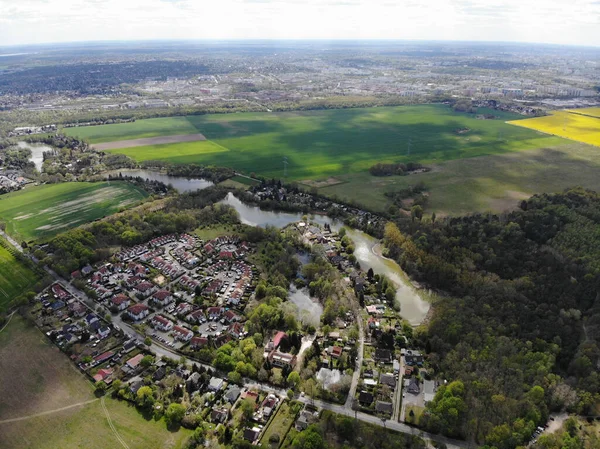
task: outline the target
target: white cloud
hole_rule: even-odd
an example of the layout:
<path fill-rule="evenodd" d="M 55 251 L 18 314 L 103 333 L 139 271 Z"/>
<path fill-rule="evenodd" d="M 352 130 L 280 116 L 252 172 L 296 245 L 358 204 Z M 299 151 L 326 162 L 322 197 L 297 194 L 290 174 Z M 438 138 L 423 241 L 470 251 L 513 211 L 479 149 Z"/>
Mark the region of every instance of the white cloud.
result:
<path fill-rule="evenodd" d="M 600 45 L 600 3 L 596 0 L 502 0 L 491 3 L 484 0 L 430 0 L 426 2 L 415 0 L 131 0 L 0 0 L 0 45 L 97 40 L 162 39 L 361 39 L 396 39 L 517 41 L 591 45 Z"/>

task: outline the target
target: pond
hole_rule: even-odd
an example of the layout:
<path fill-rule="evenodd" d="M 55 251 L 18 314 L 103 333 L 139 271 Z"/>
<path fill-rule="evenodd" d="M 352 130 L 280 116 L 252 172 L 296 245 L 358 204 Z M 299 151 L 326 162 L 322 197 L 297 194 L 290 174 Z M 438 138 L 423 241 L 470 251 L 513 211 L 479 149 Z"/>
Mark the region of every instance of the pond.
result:
<path fill-rule="evenodd" d="M 43 159 L 43 152 L 52 152 L 55 150 L 48 145 L 19 141 L 17 145 L 20 148 L 24 149 L 28 149 L 31 151 L 31 155 L 30 159 L 35 165 L 36 169 L 40 172 L 42 171 Z"/>
<path fill-rule="evenodd" d="M 406 275 L 397 263 L 380 255 L 374 249 L 380 244 L 377 239 L 357 230 L 347 228 L 347 235 L 354 241 L 355 250 L 354 254 L 362 269 L 366 271 L 371 267 L 376 274 L 382 274 L 392 281 L 397 289 L 396 300 L 400 306 L 401 316 L 414 326 L 419 325 L 425 318 L 430 307 L 429 303 L 422 298 L 410 283 Z M 256 206 L 251 206 L 243 203 L 230 192 L 226 199 L 220 202 L 234 207 L 239 214 L 242 222 L 249 225 L 264 227 L 269 225 L 281 228 L 295 222 L 301 221 L 303 214 L 265 211 Z M 339 221 L 335 221 L 324 215 L 315 215 L 309 220 L 322 225 L 326 223 L 330 224 L 332 230 L 339 230 L 342 225 Z M 298 296 L 297 301 L 307 305 L 306 300 Z"/>
<path fill-rule="evenodd" d="M 230 191 L 227 196 L 221 203 L 234 207 L 240 216 L 240 220 L 245 224 L 260 227 L 273 226 L 278 228 L 282 228 L 288 225 L 302 220 L 303 214 L 299 213 L 278 212 L 261 210 L 258 206 L 247 205 L 237 198 Z M 309 215 L 309 221 L 315 223 L 322 225 L 326 224 L 330 224 L 333 229 L 339 228 L 341 224 L 324 215 Z"/>
<path fill-rule="evenodd" d="M 375 250 L 380 243 L 377 239 L 357 230 L 349 229 L 347 234 L 353 242 L 355 247 L 354 254 L 363 270 L 366 271 L 371 267 L 376 274 L 383 274 L 394 284 L 397 290 L 396 295 L 396 300 L 400 307 L 400 314 L 405 319 L 413 326 L 418 325 L 423 321 L 429 310 L 431 304 L 421 298 L 416 289 L 411 286 L 406 275 L 401 268 L 395 261 L 386 258 L 382 256 Z"/>
<path fill-rule="evenodd" d="M 304 324 L 316 326 L 320 323 L 320 319 L 323 312 L 323 306 L 317 301 L 312 299 L 310 296 L 307 288 L 297 289 L 295 285 L 291 283 L 288 297 L 289 301 L 293 303 L 297 308 L 297 313 L 296 318 Z"/>
<path fill-rule="evenodd" d="M 106 175 L 117 175 L 120 173 L 124 176 L 139 177 L 148 180 L 161 182 L 165 184 L 171 184 L 178 192 L 189 192 L 204 189 L 213 185 L 215 185 L 212 182 L 201 178 L 191 178 L 172 176 L 158 171 L 138 169 L 123 169 L 107 172 Z"/>

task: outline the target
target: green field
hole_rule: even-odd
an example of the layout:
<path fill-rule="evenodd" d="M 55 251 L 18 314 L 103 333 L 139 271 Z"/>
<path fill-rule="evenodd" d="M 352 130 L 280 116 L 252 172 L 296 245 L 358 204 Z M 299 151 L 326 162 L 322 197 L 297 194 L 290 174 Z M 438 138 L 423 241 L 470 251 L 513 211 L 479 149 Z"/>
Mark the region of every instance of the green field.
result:
<path fill-rule="evenodd" d="M 0 335 L 0 358 L 3 368 L 0 372 L 0 449 L 101 449 L 122 447 L 109 426 L 99 400 L 95 400 L 91 384 L 55 346 L 50 344 L 46 337 L 35 327 L 16 314 Z M 164 421 L 147 420 L 127 403 L 106 398 L 106 407 L 119 434 L 131 449 L 181 449 L 191 432 L 184 429 L 174 432 L 167 431 Z M 30 418 L 14 422 L 2 423 L 3 419 Z M 45 412 L 50 412 L 42 416 L 31 416 Z M 82 405 L 60 410 L 78 404 Z"/>
<path fill-rule="evenodd" d="M 430 196 L 427 208 L 429 212 L 435 211 L 438 216 L 464 214 L 474 212 L 492 211 L 497 213 L 516 208 L 520 201 L 536 193 L 545 193 L 558 192 L 570 187 L 578 185 L 595 190 L 600 190 L 600 151 L 594 146 L 570 142 L 569 144 L 551 148 L 449 161 L 444 163 L 431 165 L 433 171 L 416 175 L 388 177 L 373 177 L 367 173 L 339 176 L 342 183 L 332 186 L 319 189 L 320 193 L 348 200 L 359 200 L 361 203 L 382 211 L 388 207 L 389 201 L 383 194 L 405 188 L 418 182 L 422 182 L 428 187 Z"/>
<path fill-rule="evenodd" d="M 6 223 L 6 229 L 8 233 L 18 238 L 28 241 L 34 239 L 50 237 L 60 232 L 111 214 L 122 208 L 134 204 L 147 196 L 144 191 L 126 182 L 96 183 L 78 183 L 74 182 L 30 187 L 23 190 L 0 196 L 0 220 Z"/>
<path fill-rule="evenodd" d="M 15 258 L 7 248 L 11 248 L 4 241 L 0 243 L 0 310 L 10 305 L 14 298 L 26 292 L 38 280 L 38 276 L 29 268 Z"/>
<path fill-rule="evenodd" d="M 531 149 L 562 144 L 562 139 L 508 125 L 503 121 L 519 118 L 515 115 L 494 111 L 498 118 L 493 120 L 478 119 L 473 115 L 456 113 L 444 105 L 411 106 L 311 111 L 277 113 L 253 113 L 225 114 L 149 119 L 130 123 L 66 129 L 67 133 L 89 139 L 93 143 L 189 133 L 203 133 L 209 141 L 192 142 L 147 146 L 111 151 L 125 154 L 138 160 L 159 159 L 180 163 L 196 162 L 232 167 L 245 173 L 254 173 L 270 177 L 283 177 L 283 156 L 288 158 L 288 177 L 295 180 L 314 179 L 366 171 L 373 163 L 384 162 L 420 161 L 428 163 Z"/>

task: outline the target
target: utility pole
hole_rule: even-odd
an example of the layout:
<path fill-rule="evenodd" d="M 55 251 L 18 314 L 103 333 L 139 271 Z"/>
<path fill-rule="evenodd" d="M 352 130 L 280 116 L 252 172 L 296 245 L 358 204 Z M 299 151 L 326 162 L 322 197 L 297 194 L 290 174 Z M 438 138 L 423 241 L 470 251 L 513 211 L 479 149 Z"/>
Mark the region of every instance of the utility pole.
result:
<path fill-rule="evenodd" d="M 287 156 L 284 156 L 283 160 L 284 170 L 284 178 L 287 178 L 287 173 L 288 161 Z"/>

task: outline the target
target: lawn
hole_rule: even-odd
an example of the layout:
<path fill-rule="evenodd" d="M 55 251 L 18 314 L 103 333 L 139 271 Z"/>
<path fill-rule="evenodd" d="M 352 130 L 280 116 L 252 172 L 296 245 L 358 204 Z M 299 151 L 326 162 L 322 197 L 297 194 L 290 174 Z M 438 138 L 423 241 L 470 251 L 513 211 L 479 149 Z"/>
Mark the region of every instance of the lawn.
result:
<path fill-rule="evenodd" d="M 93 143 L 169 134 L 203 133 L 210 141 L 188 142 L 132 148 L 112 151 L 125 154 L 138 160 L 161 159 L 179 163 L 194 162 L 227 166 L 246 173 L 254 173 L 269 177 L 283 177 L 283 157 L 288 159 L 288 178 L 295 180 L 315 179 L 352 173 L 366 172 L 371 165 L 378 162 L 420 161 L 427 163 L 531 149 L 560 144 L 560 139 L 506 124 L 504 120 L 515 119 L 519 116 L 493 111 L 481 110 L 482 114 L 492 112 L 499 117 L 493 120 L 478 119 L 475 115 L 456 113 L 444 105 L 420 105 L 410 106 L 273 113 L 220 114 L 143 120 L 131 123 L 66 129 L 69 134 L 88 138 Z"/>
<path fill-rule="evenodd" d="M 51 345 L 38 329 L 16 315 L 0 335 L 0 359 L 2 366 L 0 373 L 0 421 L 45 412 L 95 399 L 91 384 L 86 379 L 55 346 Z M 100 449 L 121 447 L 108 424 L 99 400 L 90 403 L 49 414 L 20 421 L 0 424 L 0 447 L 4 449 L 60 449 L 71 448 Z M 117 430 L 130 449 L 181 449 L 191 432 L 183 429 L 175 433 L 168 431 L 164 422 L 146 421 L 136 410 L 125 403 L 106 398 L 106 406 Z"/>
<path fill-rule="evenodd" d="M 27 291 L 38 280 L 38 276 L 29 268 L 13 256 L 9 244 L 2 239 L 0 242 L 0 310 L 10 305 L 13 299 Z"/>
<path fill-rule="evenodd" d="M 30 187 L 23 190 L 0 196 L 0 219 L 5 222 L 7 232 L 16 237 L 28 241 L 34 239 L 47 238 L 67 229 L 110 215 L 122 208 L 135 204 L 147 196 L 144 191 L 126 182 L 96 183 L 78 183 L 74 182 Z"/>
<path fill-rule="evenodd" d="M 600 146 L 600 117 L 594 116 L 600 109 L 596 108 L 584 115 L 586 110 L 570 111 L 554 111 L 548 116 L 508 122 L 508 123 L 522 127 L 528 128 L 545 133 L 593 145 Z"/>
<path fill-rule="evenodd" d="M 423 407 L 421 407 L 414 405 L 408 405 L 406 406 L 405 417 L 405 422 L 410 423 L 415 425 L 419 425 L 420 421 L 422 415 L 425 410 Z M 412 410 L 413 416 L 410 415 L 410 414 Z"/>
<path fill-rule="evenodd" d="M 284 401 L 279 408 L 276 414 L 270 422 L 261 439 L 261 442 L 264 447 L 270 447 L 273 449 L 277 449 L 284 440 L 290 428 L 294 423 L 297 415 L 291 411 L 289 401 Z M 269 444 L 270 437 L 273 435 L 278 435 L 280 443 L 274 444 Z"/>
<path fill-rule="evenodd" d="M 94 398 L 92 386 L 85 378 L 55 346 L 32 324 L 15 314 L 0 335 L 0 358 L 2 369 L 0 369 L 0 420 L 19 417 L 42 412 L 89 400 Z M 0 430 L 1 436 L 6 427 Z M 1 443 L 0 437 L 0 447 L 4 447 Z"/>

